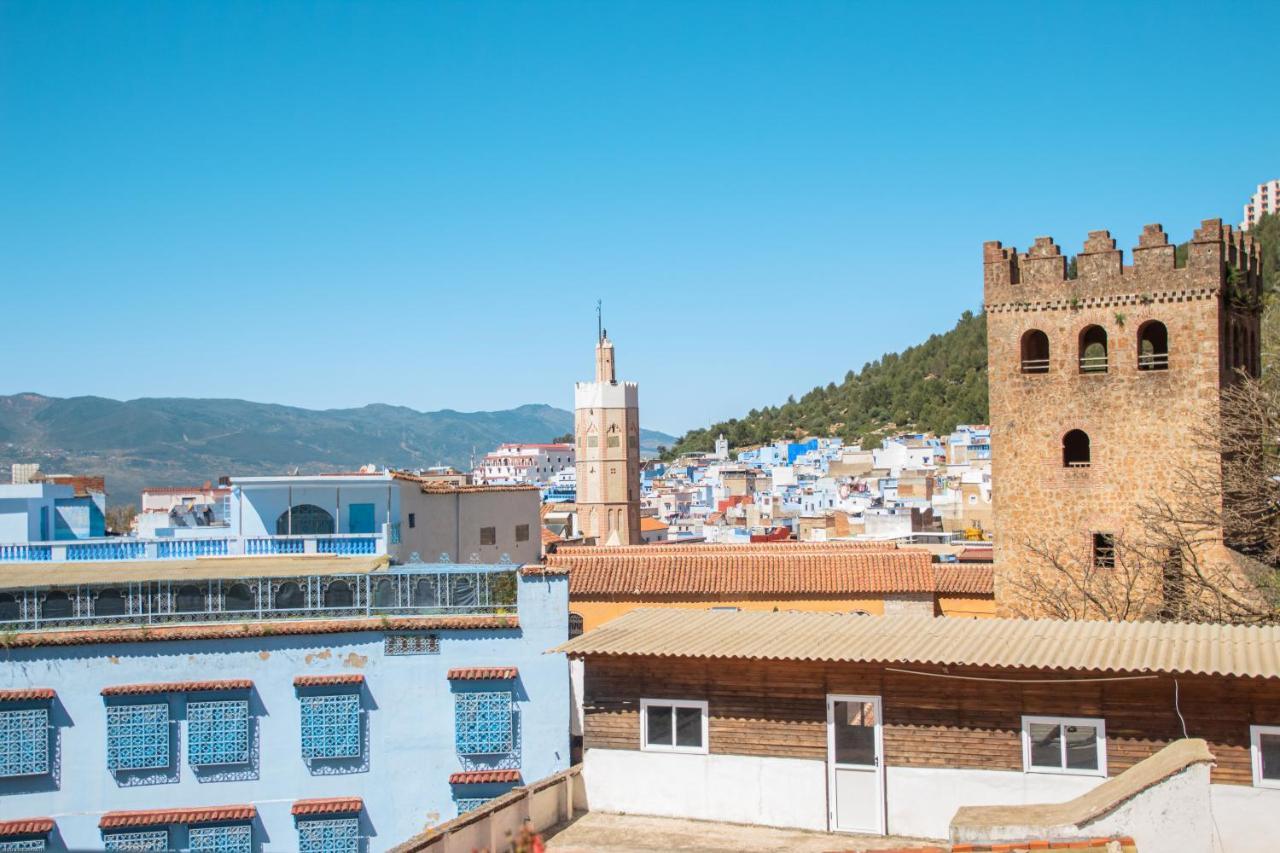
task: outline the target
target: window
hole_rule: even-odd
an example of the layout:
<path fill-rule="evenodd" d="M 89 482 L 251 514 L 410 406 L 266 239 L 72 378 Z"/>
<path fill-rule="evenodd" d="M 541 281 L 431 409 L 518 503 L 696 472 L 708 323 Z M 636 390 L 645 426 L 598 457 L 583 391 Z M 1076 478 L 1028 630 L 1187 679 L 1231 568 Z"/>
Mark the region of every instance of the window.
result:
<path fill-rule="evenodd" d="M 1161 322 L 1152 320 L 1142 324 L 1138 331 L 1138 370 L 1143 371 L 1168 370 L 1168 334 L 1166 326 Z"/>
<path fill-rule="evenodd" d="M 276 591 L 274 597 L 274 604 L 276 609 L 301 609 L 306 607 L 306 601 L 304 592 L 298 583 L 292 581 L 288 581 L 281 584 Z"/>
<path fill-rule="evenodd" d="M 587 436 L 587 446 L 591 448 L 597 448 L 599 445 L 599 437 L 595 435 Z"/>
<path fill-rule="evenodd" d="M 241 611 L 254 609 L 256 605 L 254 596 L 248 585 L 243 583 L 235 583 L 228 588 L 225 594 L 224 608 L 229 611 Z"/>
<path fill-rule="evenodd" d="M 530 525 L 527 524 L 515 525 L 515 542 L 525 542 L 529 540 L 530 536 Z"/>
<path fill-rule="evenodd" d="M 232 824 L 230 825 L 191 827 L 188 834 L 189 844 L 187 849 L 193 853 L 252 853 L 252 824 Z"/>
<path fill-rule="evenodd" d="M 410 529 L 414 529 L 416 525 L 416 513 L 408 513 L 408 526 Z"/>
<path fill-rule="evenodd" d="M 166 851 L 170 850 L 169 841 L 169 834 L 167 829 L 107 833 L 103 835 L 104 849 L 108 851 Z"/>
<path fill-rule="evenodd" d="M 1280 726 L 1251 726 L 1250 731 L 1253 784 L 1259 787 L 1280 788 Z"/>
<path fill-rule="evenodd" d="M 93 601 L 94 615 L 102 617 L 127 615 L 126 600 L 119 589 L 109 588 L 99 591 Z"/>
<path fill-rule="evenodd" d="M 494 798 L 479 797 L 477 798 L 458 798 L 455 800 L 457 809 L 459 815 L 478 809 Z"/>
<path fill-rule="evenodd" d="M 298 820 L 297 825 L 299 837 L 299 853 L 357 853 L 360 849 L 359 820 L 355 816 L 346 818 L 317 820 Z"/>
<path fill-rule="evenodd" d="M 1065 433 L 1063 440 L 1063 466 L 1070 468 L 1082 468 L 1089 467 L 1091 463 L 1091 449 L 1089 436 L 1081 430 L 1075 429 Z"/>
<path fill-rule="evenodd" d="M 508 691 L 488 692 L 460 692 L 455 695 L 455 735 L 457 753 L 464 755 L 493 755 L 509 753 L 513 750 L 513 720 L 512 693 Z"/>
<path fill-rule="evenodd" d="M 201 612 L 206 611 L 204 591 L 201 587 L 193 584 L 189 584 L 179 587 L 175 599 L 175 611 L 180 613 Z"/>
<path fill-rule="evenodd" d="M 15 838 L 0 839 L 0 853 L 34 853 L 38 851 L 45 851 L 47 847 L 46 839 L 42 837 L 19 839 Z"/>
<path fill-rule="evenodd" d="M 488 527 L 480 527 L 480 545 L 496 545 L 496 527 L 490 526 Z"/>
<path fill-rule="evenodd" d="M 343 693 L 331 695 L 304 696 L 300 699 L 301 711 L 301 745 L 302 757 L 307 760 L 349 758 L 359 757 L 362 753 L 360 697 L 358 693 Z"/>
<path fill-rule="evenodd" d="M 277 535 L 314 535 L 335 533 L 334 517 L 326 510 L 313 504 L 303 504 L 294 507 L 281 514 L 277 521 Z"/>
<path fill-rule="evenodd" d="M 1032 329 L 1023 334 L 1021 341 L 1021 372 L 1025 374 L 1038 374 L 1049 373 L 1049 339 L 1043 331 L 1036 329 Z"/>
<path fill-rule="evenodd" d="M 47 593 L 40 605 L 40 618 L 46 620 L 62 619 L 71 618 L 73 614 L 72 601 L 66 592 L 58 591 L 52 591 Z"/>
<path fill-rule="evenodd" d="M 1024 772 L 1038 772 L 1106 776 L 1105 723 L 1100 719 L 1023 716 L 1022 731 Z"/>
<path fill-rule="evenodd" d="M 610 448 L 616 448 L 620 447 L 620 436 L 616 435 L 608 435 L 607 438 L 607 446 Z"/>
<path fill-rule="evenodd" d="M 1107 373 L 1108 366 L 1107 334 L 1103 328 L 1096 325 L 1086 327 L 1080 334 L 1079 343 L 1079 373 Z"/>
<path fill-rule="evenodd" d="M 49 716 L 47 707 L 0 710 L 0 777 L 40 775 L 49 772 Z"/>
<path fill-rule="evenodd" d="M 1093 533 L 1092 538 L 1092 564 L 1094 568 L 1113 569 L 1115 565 L 1116 556 L 1114 534 L 1106 533 Z"/>
<path fill-rule="evenodd" d="M 167 768 L 170 763 L 170 730 L 169 707 L 167 703 L 113 705 L 107 707 L 107 765 L 111 771 L 123 771 Z"/>
<path fill-rule="evenodd" d="M 704 754 L 708 753 L 708 706 L 706 701 L 686 700 L 659 700 L 641 699 L 641 749 L 647 751 L 660 751 Z"/>
<path fill-rule="evenodd" d="M 247 700 L 191 702 L 187 703 L 187 715 L 188 763 L 195 767 L 241 764 L 249 763 L 249 717 Z"/>
<path fill-rule="evenodd" d="M 328 583 L 323 595 L 323 600 L 325 608 L 349 608 L 353 606 L 354 593 L 350 584 L 341 580 L 335 580 Z"/>
<path fill-rule="evenodd" d="M 582 615 L 571 611 L 568 616 L 568 639 L 574 639 L 584 633 L 584 619 Z"/>

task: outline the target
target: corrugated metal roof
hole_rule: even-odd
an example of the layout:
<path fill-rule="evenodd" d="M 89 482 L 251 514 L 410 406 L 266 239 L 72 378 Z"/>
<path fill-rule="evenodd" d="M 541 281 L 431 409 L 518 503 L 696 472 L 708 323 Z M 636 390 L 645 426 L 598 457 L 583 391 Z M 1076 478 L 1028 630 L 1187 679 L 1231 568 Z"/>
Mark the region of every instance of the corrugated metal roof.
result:
<path fill-rule="evenodd" d="M 1280 626 L 1081 621 L 935 618 L 912 616 L 860 616 L 814 612 L 706 611 L 641 609 L 629 613 L 554 649 L 575 656 L 591 654 L 963 665 L 1039 669 L 1185 673 L 1280 678 Z"/>
<path fill-rule="evenodd" d="M 166 560 L 36 563 L 0 565 L 0 589 L 52 586 L 66 587 L 81 584 L 97 584 L 170 580 L 197 580 L 367 573 L 389 565 L 387 556 L 365 557 L 343 557 L 324 555 L 245 557 L 221 557 Z"/>

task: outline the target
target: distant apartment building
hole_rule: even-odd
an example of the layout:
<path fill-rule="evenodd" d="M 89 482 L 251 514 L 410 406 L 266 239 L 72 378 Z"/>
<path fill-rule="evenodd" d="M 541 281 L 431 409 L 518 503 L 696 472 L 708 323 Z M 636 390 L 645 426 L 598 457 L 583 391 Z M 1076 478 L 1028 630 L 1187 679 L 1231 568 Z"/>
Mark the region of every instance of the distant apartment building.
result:
<path fill-rule="evenodd" d="M 0 560 L 6 543 L 17 545 L 35 541 L 44 542 L 79 540 L 105 536 L 106 491 L 103 478 L 65 475 L 44 475 L 34 471 L 26 483 L 0 485 Z"/>
<path fill-rule="evenodd" d="M 206 481 L 200 486 L 170 487 L 146 487 L 141 494 L 140 511 L 133 521 L 133 531 L 140 536 L 156 536 L 160 530 L 168 528 L 227 527 L 229 523 L 231 489 L 229 484 L 214 485 L 211 481 Z"/>
<path fill-rule="evenodd" d="M 560 472 L 573 467 L 575 462 L 575 447 L 571 444 L 534 444 L 508 443 L 487 454 L 481 461 L 474 474 L 475 482 L 482 484 L 526 484 L 543 485 L 551 483 Z"/>
<path fill-rule="evenodd" d="M 1245 206 L 1243 212 L 1244 218 L 1239 227 L 1243 230 L 1249 230 L 1265 214 L 1273 214 L 1280 213 L 1280 179 L 1276 179 L 1258 185 L 1257 191 Z"/>

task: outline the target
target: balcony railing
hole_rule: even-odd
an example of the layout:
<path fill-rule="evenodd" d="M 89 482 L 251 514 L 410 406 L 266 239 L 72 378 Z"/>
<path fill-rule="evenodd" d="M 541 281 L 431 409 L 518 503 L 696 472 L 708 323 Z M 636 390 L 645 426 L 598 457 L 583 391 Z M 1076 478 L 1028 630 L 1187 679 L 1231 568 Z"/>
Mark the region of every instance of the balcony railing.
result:
<path fill-rule="evenodd" d="M 39 587 L 0 590 L 0 632 L 116 625 L 149 625 L 376 616 L 406 616 L 515 613 L 517 580 L 514 567 L 446 566 L 428 571 L 400 571 L 363 574 L 276 576 L 198 580 L 170 580 Z"/>
<path fill-rule="evenodd" d="M 318 554 L 342 556 L 372 556 L 386 553 L 387 536 L 382 534 L 329 534 L 325 535 L 238 537 L 170 537 L 145 539 L 126 537 L 34 543 L 0 544 L 0 563 L 31 562 L 98 562 L 160 560 L 231 556 L 264 556 Z M 390 532 L 398 544 L 398 525 L 386 525 Z"/>

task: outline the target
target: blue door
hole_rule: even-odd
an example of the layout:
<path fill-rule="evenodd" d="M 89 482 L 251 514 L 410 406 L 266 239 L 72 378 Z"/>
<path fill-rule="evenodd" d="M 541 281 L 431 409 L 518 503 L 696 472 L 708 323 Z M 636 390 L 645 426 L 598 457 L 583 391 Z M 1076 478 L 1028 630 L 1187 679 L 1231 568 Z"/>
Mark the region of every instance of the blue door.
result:
<path fill-rule="evenodd" d="M 375 504 L 371 503 L 349 504 L 348 529 L 350 533 L 370 534 L 375 532 Z"/>

